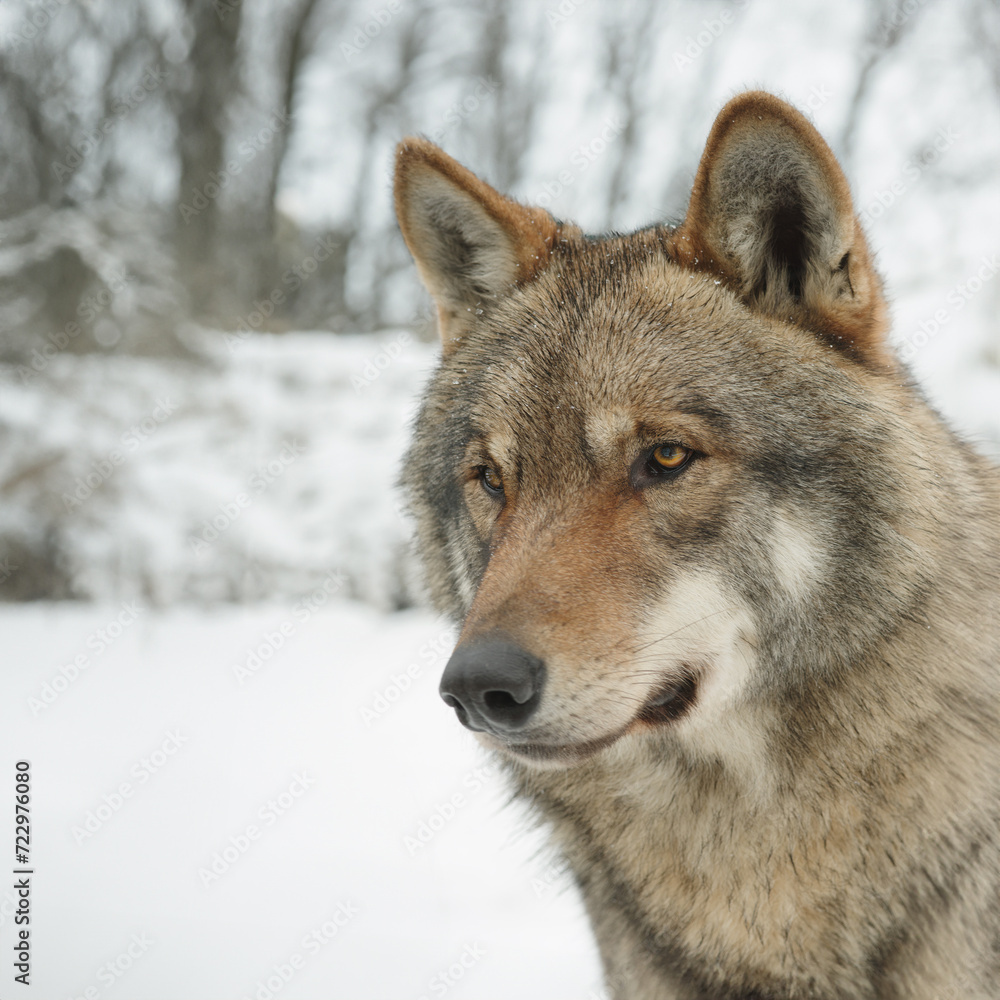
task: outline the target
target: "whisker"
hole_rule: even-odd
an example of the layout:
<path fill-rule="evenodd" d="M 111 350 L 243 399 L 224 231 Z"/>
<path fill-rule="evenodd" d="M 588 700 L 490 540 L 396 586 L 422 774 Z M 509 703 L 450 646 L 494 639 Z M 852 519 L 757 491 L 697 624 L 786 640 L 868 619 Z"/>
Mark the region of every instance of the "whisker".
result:
<path fill-rule="evenodd" d="M 718 615 L 733 611 L 735 606 L 730 606 L 708 614 L 698 619 L 694 620 L 667 634 L 631 650 L 632 655 L 639 653 L 653 645 L 671 638 L 684 630 Z"/>

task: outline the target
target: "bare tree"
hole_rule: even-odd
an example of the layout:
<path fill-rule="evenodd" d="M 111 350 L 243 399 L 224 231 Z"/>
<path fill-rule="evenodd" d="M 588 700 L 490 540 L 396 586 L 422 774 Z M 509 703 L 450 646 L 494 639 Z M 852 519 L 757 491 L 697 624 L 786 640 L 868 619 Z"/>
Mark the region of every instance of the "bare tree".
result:
<path fill-rule="evenodd" d="M 227 131 L 227 109 L 238 84 L 237 43 L 243 11 L 241 3 L 210 4 L 202 0 L 185 0 L 185 11 L 193 38 L 183 80 L 175 89 L 180 167 L 179 199 L 176 209 L 175 247 L 179 270 L 190 297 L 192 311 L 196 314 L 209 313 L 222 276 L 216 237 L 220 228 L 221 212 L 218 197 L 219 176 L 224 169 Z"/>
<path fill-rule="evenodd" d="M 857 73 L 840 140 L 840 154 L 846 168 L 850 171 L 853 165 L 858 130 L 869 100 L 874 79 L 878 70 L 888 56 L 895 51 L 915 26 L 927 4 L 915 4 L 910 10 L 894 0 L 874 0 L 867 8 L 868 20 L 866 36 L 861 45 L 862 57 Z"/>
<path fill-rule="evenodd" d="M 612 18 L 606 29 L 606 75 L 610 89 L 617 99 L 625 125 L 614 145 L 615 163 L 608 186 L 606 200 L 606 227 L 611 227 L 624 198 L 629 166 L 634 160 L 644 114 L 649 110 L 648 94 L 650 89 L 649 70 L 655 47 L 656 34 L 653 30 L 658 9 L 662 7 L 660 0 L 644 0 L 638 7 L 635 23 L 626 23 L 620 18 Z"/>

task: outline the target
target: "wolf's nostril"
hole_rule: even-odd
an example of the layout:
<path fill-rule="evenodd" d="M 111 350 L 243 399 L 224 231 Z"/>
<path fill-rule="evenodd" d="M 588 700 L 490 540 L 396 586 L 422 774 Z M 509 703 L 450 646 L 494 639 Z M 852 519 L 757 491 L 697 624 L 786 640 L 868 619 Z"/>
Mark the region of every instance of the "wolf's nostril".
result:
<path fill-rule="evenodd" d="M 487 707 L 492 711 L 502 712 L 510 709 L 520 704 L 511 693 L 504 691 L 487 691 L 483 699 Z"/>
<path fill-rule="evenodd" d="M 508 734 L 523 728 L 539 706 L 545 678 L 545 668 L 541 660 L 505 638 L 492 638 L 474 641 L 457 647 L 445 670 L 440 687 L 441 698 L 455 710 L 462 724 L 473 730 L 489 730 L 499 734 Z"/>

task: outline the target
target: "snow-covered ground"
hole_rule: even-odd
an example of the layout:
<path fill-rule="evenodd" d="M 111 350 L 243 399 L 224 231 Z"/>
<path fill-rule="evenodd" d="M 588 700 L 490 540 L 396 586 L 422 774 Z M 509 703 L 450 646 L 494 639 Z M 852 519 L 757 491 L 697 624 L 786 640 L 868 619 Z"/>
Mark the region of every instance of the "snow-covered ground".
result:
<path fill-rule="evenodd" d="M 13 840 L 14 761 L 31 763 L 31 986 L 3 992 L 43 1000 L 168 1000 L 182 996 L 223 1000 L 411 998 L 585 998 L 601 994 L 598 966 L 580 903 L 541 847 L 543 839 L 505 799 L 497 773 L 436 695 L 437 681 L 454 639 L 447 626 L 427 612 L 384 613 L 321 592 L 290 604 L 154 611 L 145 606 L 50 604 L 0 608 L 5 667 L 0 682 L 0 720 L 7 777 L 0 808 L 8 848 Z M 0 935 L 6 984 L 14 935 L 14 875 L 0 881 Z"/>

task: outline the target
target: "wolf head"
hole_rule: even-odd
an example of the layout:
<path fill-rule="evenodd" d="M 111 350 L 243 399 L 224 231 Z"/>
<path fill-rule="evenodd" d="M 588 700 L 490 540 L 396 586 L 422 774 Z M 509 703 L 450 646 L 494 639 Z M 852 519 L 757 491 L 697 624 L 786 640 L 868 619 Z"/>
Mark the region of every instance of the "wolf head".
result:
<path fill-rule="evenodd" d="M 916 616 L 933 570 L 932 537 L 937 508 L 952 503 L 941 483 L 960 465 L 946 432 L 901 371 L 886 341 L 886 305 L 844 176 L 825 141 L 799 112 L 769 94 L 750 91 L 726 104 L 710 133 L 683 224 L 597 238 L 499 194 L 427 141 L 409 138 L 398 147 L 395 194 L 399 226 L 438 311 L 444 358 L 428 390 L 404 469 L 433 596 L 439 607 L 465 623 L 441 685 L 442 697 L 486 744 L 526 764 L 571 766 L 622 741 L 685 741 L 705 753 L 740 752 L 736 721 L 762 701 L 836 679 Z"/>

